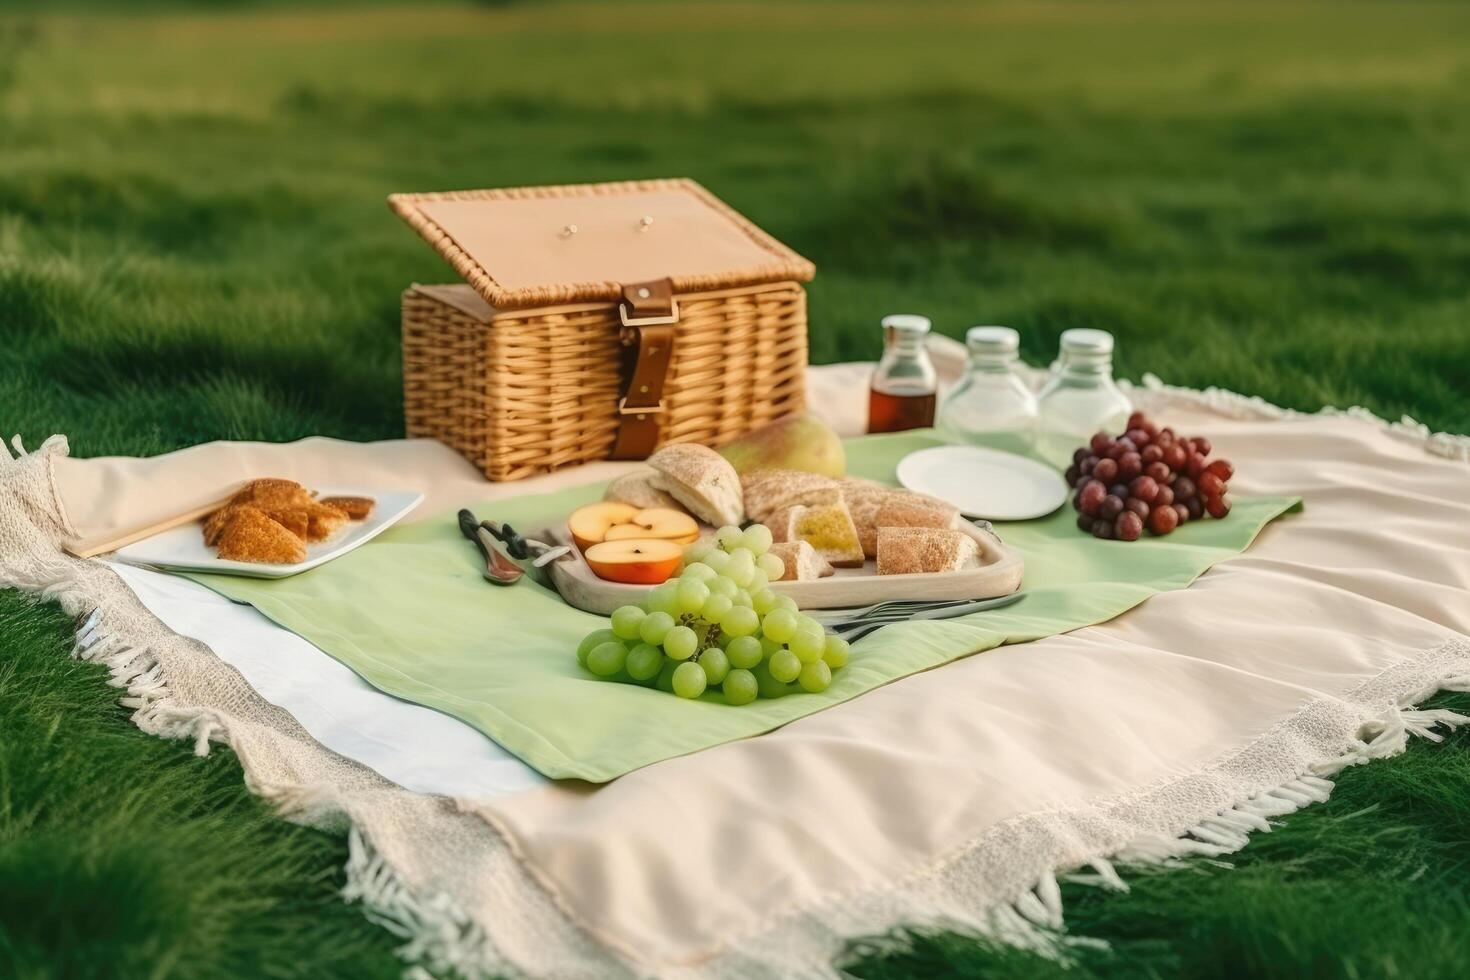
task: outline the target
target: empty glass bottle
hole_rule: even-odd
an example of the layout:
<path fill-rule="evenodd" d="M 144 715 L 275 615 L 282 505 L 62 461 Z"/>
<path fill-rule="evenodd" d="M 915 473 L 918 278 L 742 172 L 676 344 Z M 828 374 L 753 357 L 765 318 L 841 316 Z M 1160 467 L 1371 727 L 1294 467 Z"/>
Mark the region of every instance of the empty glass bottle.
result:
<path fill-rule="evenodd" d="M 950 440 L 1021 454 L 1029 453 L 1033 445 L 1038 409 L 1037 398 L 1017 372 L 1019 336 L 1016 330 L 1002 326 L 976 326 L 967 331 L 966 342 L 970 354 L 967 375 L 947 395 L 940 409 L 937 427 Z"/>
<path fill-rule="evenodd" d="M 893 432 L 933 426 L 939 379 L 924 343 L 932 325 L 927 317 L 910 314 L 895 314 L 881 320 L 885 335 L 885 349 L 873 375 L 870 391 L 868 432 L 872 433 Z"/>
<path fill-rule="evenodd" d="M 1131 402 L 1116 385 L 1112 376 L 1112 358 L 1114 339 L 1109 332 L 1093 329 L 1070 329 L 1062 333 L 1059 360 L 1052 375 L 1038 394 L 1037 451 L 1045 460 L 1063 470 L 1070 464 L 1074 450 L 1088 441 L 1095 432 L 1104 431 L 1114 434 L 1121 433 L 1132 410 Z"/>

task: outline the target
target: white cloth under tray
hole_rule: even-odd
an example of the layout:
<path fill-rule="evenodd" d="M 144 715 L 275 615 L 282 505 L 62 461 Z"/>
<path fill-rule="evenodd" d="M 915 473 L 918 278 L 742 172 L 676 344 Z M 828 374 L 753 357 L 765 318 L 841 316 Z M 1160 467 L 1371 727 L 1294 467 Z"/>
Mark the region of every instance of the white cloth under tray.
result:
<path fill-rule="evenodd" d="M 318 741 L 331 750 L 360 763 L 411 791 L 445 796 L 487 799 L 544 783 L 546 779 L 476 729 L 446 714 L 384 694 L 308 641 L 275 624 L 248 605 L 237 604 L 188 579 L 114 562 L 112 567 L 150 612 L 175 633 L 201 641 L 237 670 L 263 698 L 289 712 Z"/>

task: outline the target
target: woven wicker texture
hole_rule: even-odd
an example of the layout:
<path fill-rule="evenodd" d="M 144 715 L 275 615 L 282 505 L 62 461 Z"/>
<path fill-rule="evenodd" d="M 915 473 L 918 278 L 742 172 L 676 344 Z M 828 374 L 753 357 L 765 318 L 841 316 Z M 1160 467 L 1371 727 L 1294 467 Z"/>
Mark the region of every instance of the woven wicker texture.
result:
<path fill-rule="evenodd" d="M 619 299 L 624 283 L 611 280 L 555 283 L 525 288 L 506 288 L 442 226 L 423 210 L 423 205 L 447 201 L 481 201 L 626 197 L 663 192 L 686 193 L 707 208 L 713 220 L 736 229 L 749 239 L 762 259 L 757 264 L 693 275 L 672 275 L 674 290 L 679 293 L 700 292 L 777 281 L 807 282 L 814 276 L 813 264 L 782 244 L 691 179 L 670 179 L 391 195 L 388 204 L 429 244 L 443 256 L 464 280 L 497 310 L 521 309 L 577 302 Z M 660 278 L 669 273 L 666 269 L 646 278 Z"/>
<path fill-rule="evenodd" d="M 617 407 L 623 385 L 621 327 L 616 305 L 475 313 L 472 301 L 447 302 L 444 287 L 414 287 L 403 295 L 403 332 L 405 415 L 408 435 L 434 437 L 463 453 L 493 481 L 508 481 L 608 457 L 620 418 Z M 804 409 L 807 354 L 805 291 L 795 282 L 681 295 L 675 347 L 663 398 L 662 441 L 721 445 L 758 426 Z"/>

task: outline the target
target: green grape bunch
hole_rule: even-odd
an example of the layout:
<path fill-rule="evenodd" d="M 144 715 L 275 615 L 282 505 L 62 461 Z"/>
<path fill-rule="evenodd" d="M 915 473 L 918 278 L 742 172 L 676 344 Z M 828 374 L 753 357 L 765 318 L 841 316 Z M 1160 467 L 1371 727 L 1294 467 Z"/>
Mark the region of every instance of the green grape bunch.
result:
<path fill-rule="evenodd" d="M 575 651 L 580 665 L 601 679 L 647 686 L 691 700 L 717 690 L 727 704 L 742 705 L 799 691 L 818 693 L 830 686 L 834 672 L 847 664 L 850 650 L 846 640 L 827 634 L 817 620 L 801 613 L 794 601 L 768 587 L 785 572 L 781 559 L 770 551 L 773 536 L 765 525 L 753 524 L 743 529 L 729 524 L 713 536 L 686 546 L 681 574 L 653 588 L 641 604 L 621 606 L 611 614 L 609 626 L 590 632 Z"/>

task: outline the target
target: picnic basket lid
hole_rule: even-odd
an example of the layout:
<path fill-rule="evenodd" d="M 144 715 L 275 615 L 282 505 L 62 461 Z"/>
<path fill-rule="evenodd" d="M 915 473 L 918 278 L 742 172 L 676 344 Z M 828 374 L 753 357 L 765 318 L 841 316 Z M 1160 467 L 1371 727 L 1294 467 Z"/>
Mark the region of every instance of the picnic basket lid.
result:
<path fill-rule="evenodd" d="M 814 276 L 814 265 L 747 220 L 692 179 L 664 179 L 639 181 L 432 193 L 390 195 L 389 205 L 495 309 L 517 309 L 566 303 L 620 300 L 624 285 L 668 278 L 676 292 L 696 292 L 783 281 L 808 281 Z"/>

